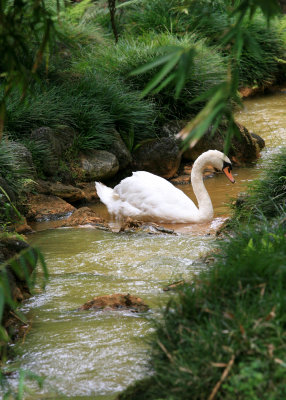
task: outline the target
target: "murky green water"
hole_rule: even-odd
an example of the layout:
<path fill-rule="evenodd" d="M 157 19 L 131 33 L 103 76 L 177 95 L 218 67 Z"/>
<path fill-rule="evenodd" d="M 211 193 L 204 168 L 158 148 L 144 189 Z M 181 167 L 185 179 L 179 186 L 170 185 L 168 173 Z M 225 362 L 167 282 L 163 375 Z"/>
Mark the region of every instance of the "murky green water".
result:
<path fill-rule="evenodd" d="M 285 89 L 275 93 L 276 94 L 269 94 L 262 97 L 257 97 L 246 99 L 244 102 L 244 109 L 237 113 L 236 117 L 238 121 L 245 125 L 249 130 L 259 135 L 265 140 L 266 148 L 263 152 L 263 157 L 267 157 L 268 154 L 279 150 L 279 147 L 286 145 L 286 87 Z"/>
<path fill-rule="evenodd" d="M 18 362 L 20 366 L 49 377 L 48 382 L 62 393 L 79 398 L 84 395 L 94 399 L 98 396 L 113 394 L 119 391 L 144 374 L 144 361 L 147 357 L 146 352 L 146 341 L 153 329 L 150 319 L 158 317 L 160 308 L 166 301 L 169 295 L 161 290 L 165 285 L 181 278 L 189 279 L 199 270 L 199 265 L 195 265 L 195 260 L 209 248 L 211 237 L 182 235 L 178 236 L 168 235 L 153 236 L 146 234 L 134 234 L 102 232 L 89 228 L 71 229 L 49 230 L 33 235 L 31 242 L 43 250 L 49 269 L 51 278 L 45 292 L 30 299 L 23 308 L 33 323 L 31 332 L 26 336 L 25 345 L 17 344 Z M 75 311 L 78 307 L 95 296 L 112 293 L 129 293 L 140 297 L 151 307 L 151 311 L 145 314 L 135 314 L 131 312 L 117 312 L 107 311 L 97 312 Z"/>
<path fill-rule="evenodd" d="M 59 399 L 64 395 L 76 399 L 114 399 L 118 393 L 131 383 L 145 375 L 148 356 L 148 341 L 153 331 L 152 319 L 160 317 L 160 309 L 168 300 L 170 292 L 164 292 L 161 288 L 172 282 L 182 278 L 189 280 L 203 267 L 198 261 L 199 257 L 209 250 L 214 239 L 208 234 L 229 211 L 224 203 L 243 189 L 245 184 L 259 174 L 259 167 L 234 169 L 237 184 L 231 185 L 222 174 L 206 180 L 206 185 L 212 198 L 215 210 L 215 220 L 210 224 L 176 226 L 177 235 L 162 234 L 157 236 L 141 233 L 128 234 L 97 231 L 92 228 L 44 230 L 30 236 L 30 242 L 38 246 L 44 253 L 50 272 L 50 280 L 45 292 L 38 294 L 26 302 L 22 308 L 32 323 L 32 328 L 25 338 L 25 343 L 18 342 L 15 348 L 18 355 L 12 364 L 32 371 L 48 378 L 42 392 L 26 397 L 30 399 L 48 398 Z M 286 142 L 286 93 L 280 93 L 274 96 L 247 100 L 245 110 L 238 115 L 238 119 L 253 131 L 259 134 L 266 140 L 267 148 L 263 153 L 262 159 Z M 95 296 L 114 293 L 129 293 L 140 297 L 152 308 L 147 314 L 105 311 L 97 312 L 76 311 L 78 307 Z M 107 216 L 105 207 L 101 205 L 94 206 L 100 215 Z M 192 198 L 190 186 L 186 185 L 181 188 Z M 50 226 L 41 224 L 37 228 L 42 229 Z"/>

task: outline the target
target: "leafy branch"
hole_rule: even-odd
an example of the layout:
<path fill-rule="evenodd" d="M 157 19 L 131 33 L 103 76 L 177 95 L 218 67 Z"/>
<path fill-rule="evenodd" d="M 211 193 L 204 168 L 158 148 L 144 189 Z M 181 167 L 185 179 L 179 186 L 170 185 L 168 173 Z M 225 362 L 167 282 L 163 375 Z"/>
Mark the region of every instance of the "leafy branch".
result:
<path fill-rule="evenodd" d="M 26 283 L 29 290 L 32 291 L 36 283 L 37 275 L 36 270 L 36 266 L 39 260 L 43 273 L 43 277 L 41 282 L 43 289 L 48 279 L 48 270 L 43 256 L 39 249 L 33 247 L 29 247 L 5 262 L 0 267 L 0 342 L 8 342 L 9 338 L 8 334 L 2 322 L 4 312 L 6 308 L 13 310 L 20 319 L 25 320 L 25 317 L 20 312 L 16 310 L 18 304 L 13 298 L 12 289 L 9 280 L 10 271 L 21 281 Z"/>
<path fill-rule="evenodd" d="M 49 52 L 53 43 L 56 34 L 55 21 L 56 18 L 53 12 L 48 9 L 44 1 L 32 0 L 16 0 L 12 1 L 4 0 L 0 0 L 0 52 L 1 56 L 0 63 L 0 139 L 1 142 L 4 126 L 4 121 L 6 110 L 6 100 L 13 87 L 19 87 L 23 97 L 28 89 L 29 80 L 34 77 L 44 57 L 48 66 Z M 30 42 L 34 43 L 35 49 L 35 53 L 31 62 L 27 59 L 30 52 L 29 48 Z M 55 2 L 59 11 L 59 0 Z"/>

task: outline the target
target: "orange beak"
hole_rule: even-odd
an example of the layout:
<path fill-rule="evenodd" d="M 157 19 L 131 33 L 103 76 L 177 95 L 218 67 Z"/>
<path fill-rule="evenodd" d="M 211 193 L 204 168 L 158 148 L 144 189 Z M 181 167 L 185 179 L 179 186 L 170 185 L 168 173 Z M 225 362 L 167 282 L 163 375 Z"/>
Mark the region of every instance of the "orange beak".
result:
<path fill-rule="evenodd" d="M 227 167 L 223 168 L 223 171 L 224 173 L 227 177 L 232 183 L 235 183 L 235 179 L 233 177 L 231 173 L 230 167 L 229 166 L 225 166 Z"/>

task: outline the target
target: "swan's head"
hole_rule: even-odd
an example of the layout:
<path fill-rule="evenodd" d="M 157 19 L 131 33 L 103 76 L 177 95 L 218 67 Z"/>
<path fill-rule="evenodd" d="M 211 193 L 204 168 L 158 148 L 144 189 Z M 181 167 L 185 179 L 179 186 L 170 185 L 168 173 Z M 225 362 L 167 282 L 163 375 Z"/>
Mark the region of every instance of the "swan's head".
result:
<path fill-rule="evenodd" d="M 218 170 L 223 172 L 232 183 L 235 183 L 235 179 L 233 177 L 231 172 L 232 168 L 232 165 L 230 159 L 223 153 L 217 150 L 209 150 L 201 155 L 198 159 L 199 161 L 199 158 L 203 158 L 206 164 L 211 164 Z"/>

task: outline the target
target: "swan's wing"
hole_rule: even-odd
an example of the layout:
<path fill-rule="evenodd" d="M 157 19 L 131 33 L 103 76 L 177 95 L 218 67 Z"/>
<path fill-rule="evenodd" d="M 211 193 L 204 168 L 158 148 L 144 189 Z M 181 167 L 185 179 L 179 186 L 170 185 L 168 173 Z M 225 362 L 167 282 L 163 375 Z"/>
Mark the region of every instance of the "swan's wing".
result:
<path fill-rule="evenodd" d="M 118 216 L 119 218 L 122 216 L 130 216 L 134 217 L 142 213 L 137 208 L 128 203 L 121 200 L 119 195 L 112 189 L 99 182 L 95 182 L 96 189 L 97 193 L 101 200 L 106 206 L 110 214 Z"/>
<path fill-rule="evenodd" d="M 136 208 L 140 213 L 136 215 L 139 217 L 154 217 L 163 220 L 170 220 L 186 222 L 189 221 L 189 216 L 197 214 L 198 210 L 192 200 L 181 191 L 175 187 L 168 181 L 160 177 L 144 171 L 136 171 L 132 176 L 125 179 L 118 185 L 114 188 L 114 192 L 119 196 L 122 202 Z"/>

